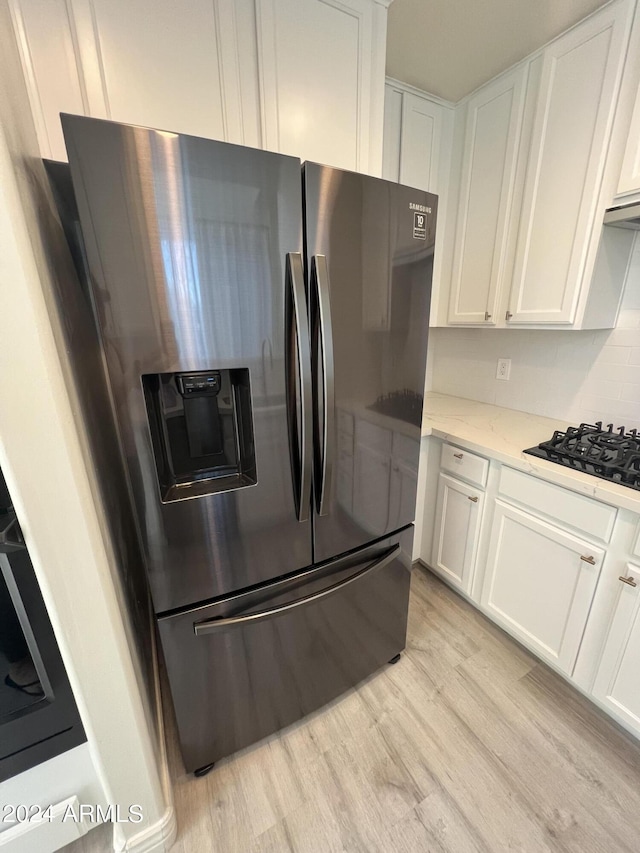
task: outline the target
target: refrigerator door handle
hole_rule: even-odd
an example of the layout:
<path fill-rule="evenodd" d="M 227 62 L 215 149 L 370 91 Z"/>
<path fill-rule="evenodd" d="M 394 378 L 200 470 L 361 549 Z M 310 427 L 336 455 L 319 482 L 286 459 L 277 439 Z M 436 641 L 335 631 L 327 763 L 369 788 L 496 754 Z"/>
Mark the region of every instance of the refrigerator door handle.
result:
<path fill-rule="evenodd" d="M 312 474 L 312 387 L 310 338 L 307 317 L 303 261 L 300 253 L 292 252 L 286 255 L 287 299 L 287 320 L 288 336 L 286 356 L 287 372 L 287 402 L 290 448 L 297 518 L 301 523 L 309 520 Z M 296 353 L 294 367 L 293 348 Z M 300 395 L 298 399 L 298 386 Z"/>
<path fill-rule="evenodd" d="M 196 636 L 200 636 L 214 633 L 236 627 L 244 627 L 261 622 L 295 609 L 305 606 L 334 594 L 367 575 L 379 570 L 391 562 L 399 555 L 401 548 L 400 544 L 396 544 L 388 551 L 372 563 L 353 575 L 321 591 L 304 597 L 287 604 L 250 614 L 223 618 L 216 618 L 193 624 L 193 629 Z"/>
<path fill-rule="evenodd" d="M 322 446 L 322 457 L 318 459 L 320 475 L 316 493 L 317 512 L 321 516 L 328 515 L 332 489 L 335 433 L 335 381 L 329 275 L 326 255 L 318 254 L 312 258 L 312 276 L 316 290 L 316 306 L 322 363 L 323 382 L 322 427 L 322 441 L 320 441 L 320 423 L 317 424 L 317 453 Z"/>

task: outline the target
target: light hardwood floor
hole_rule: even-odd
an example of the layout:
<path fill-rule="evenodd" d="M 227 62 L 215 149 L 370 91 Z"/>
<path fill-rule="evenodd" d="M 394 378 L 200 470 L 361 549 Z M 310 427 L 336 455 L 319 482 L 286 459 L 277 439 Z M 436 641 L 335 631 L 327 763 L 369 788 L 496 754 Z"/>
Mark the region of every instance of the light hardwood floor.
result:
<path fill-rule="evenodd" d="M 398 665 L 389 666 L 328 707 L 283 732 L 219 764 L 204 780 L 185 776 L 173 737 L 170 746 L 179 834 L 172 853 L 215 851 L 219 853 L 322 853 L 326 851 L 474 853 L 561 851 L 608 853 L 640 851 L 640 746 L 570 687 L 429 573 L 417 566 L 413 575 L 407 649 Z M 109 827 L 100 827 L 66 849 L 67 853 L 106 853 L 112 849 Z"/>

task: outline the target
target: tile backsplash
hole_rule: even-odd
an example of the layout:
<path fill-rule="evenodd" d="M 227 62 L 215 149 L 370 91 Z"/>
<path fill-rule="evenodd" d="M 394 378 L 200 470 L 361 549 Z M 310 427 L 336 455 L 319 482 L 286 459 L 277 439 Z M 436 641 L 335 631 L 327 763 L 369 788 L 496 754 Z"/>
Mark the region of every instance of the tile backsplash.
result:
<path fill-rule="evenodd" d="M 430 368 L 431 390 L 551 417 L 573 423 L 601 421 L 640 429 L 640 239 L 638 239 L 617 326 L 614 330 L 586 331 L 441 328 L 431 329 L 430 350 L 431 361 Z M 511 372 L 509 381 L 495 379 L 498 358 L 511 358 Z"/>

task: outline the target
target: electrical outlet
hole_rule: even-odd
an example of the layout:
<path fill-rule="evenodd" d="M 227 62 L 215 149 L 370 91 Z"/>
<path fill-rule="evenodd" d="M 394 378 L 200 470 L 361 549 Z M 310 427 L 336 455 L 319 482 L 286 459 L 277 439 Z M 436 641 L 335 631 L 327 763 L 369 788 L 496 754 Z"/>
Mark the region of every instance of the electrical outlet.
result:
<path fill-rule="evenodd" d="M 509 380 L 510 376 L 511 363 L 511 359 L 503 358 L 498 358 L 497 362 L 496 379 L 501 380 Z"/>

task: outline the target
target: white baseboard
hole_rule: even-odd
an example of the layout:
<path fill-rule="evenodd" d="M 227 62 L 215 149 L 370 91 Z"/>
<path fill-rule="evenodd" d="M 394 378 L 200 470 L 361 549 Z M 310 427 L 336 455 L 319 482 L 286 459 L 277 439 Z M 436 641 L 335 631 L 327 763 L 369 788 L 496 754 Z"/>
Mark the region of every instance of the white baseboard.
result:
<path fill-rule="evenodd" d="M 161 853 L 167 853 L 176 841 L 177 825 L 173 806 L 169 806 L 160 820 L 130 837 L 122 849 L 123 853 L 150 853 L 154 851 Z"/>

